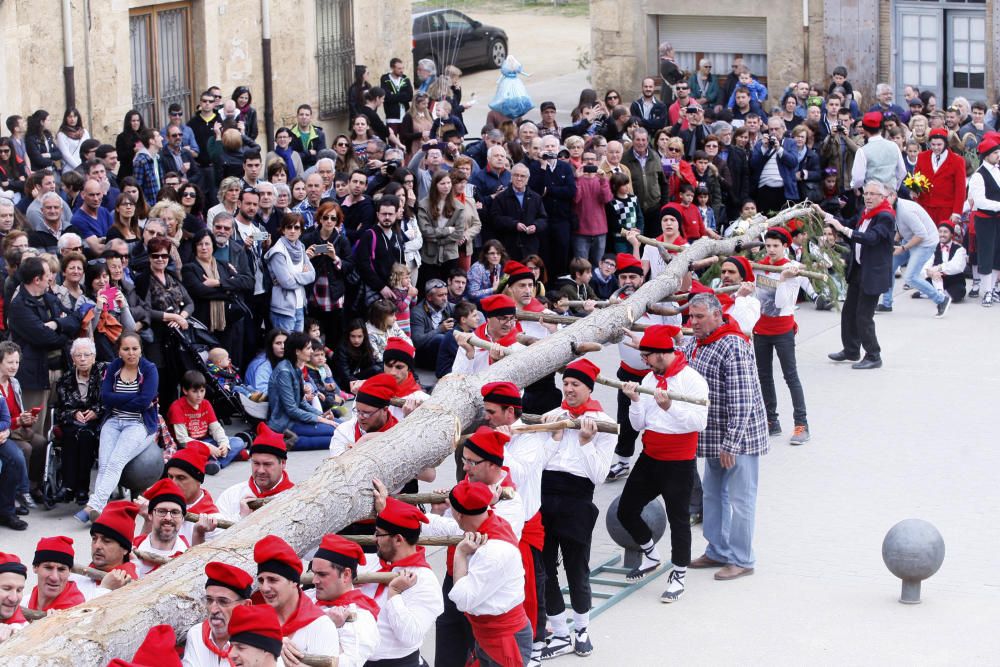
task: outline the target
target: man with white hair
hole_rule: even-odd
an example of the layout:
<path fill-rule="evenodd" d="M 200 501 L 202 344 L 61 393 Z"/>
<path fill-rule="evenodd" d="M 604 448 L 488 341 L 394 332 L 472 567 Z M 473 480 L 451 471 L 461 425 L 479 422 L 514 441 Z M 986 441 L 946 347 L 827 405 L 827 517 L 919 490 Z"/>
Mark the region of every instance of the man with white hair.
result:
<path fill-rule="evenodd" d="M 54 192 L 46 192 L 39 197 L 42 216 L 42 223 L 40 227 L 29 233 L 29 242 L 32 247 L 53 254 L 58 251 L 58 240 L 69 225 L 68 221 L 64 220 L 62 216 L 62 207 L 64 202 L 60 195 Z"/>
<path fill-rule="evenodd" d="M 319 174 L 322 179 L 323 187 L 322 197 L 325 198 L 335 196 L 334 186 L 335 168 L 335 161 L 327 157 L 323 157 L 316 161 L 315 172 Z"/>
<path fill-rule="evenodd" d="M 63 257 L 71 253 L 79 253 L 83 252 L 83 242 L 80 236 L 73 232 L 65 232 L 58 238 L 57 247 L 59 256 Z"/>
<path fill-rule="evenodd" d="M 869 109 L 870 112 L 880 112 L 884 114 L 890 112 L 896 116 L 902 123 L 907 123 L 910 118 L 909 112 L 898 105 L 893 103 L 894 94 L 891 86 L 886 83 L 879 83 L 876 87 L 876 97 L 878 102 Z"/>
<path fill-rule="evenodd" d="M 416 67 L 416 78 L 419 84 L 418 93 L 426 93 L 431 84 L 437 79 L 436 64 L 432 59 L 426 58 L 418 61 Z"/>
<path fill-rule="evenodd" d="M 15 221 L 15 205 L 12 200 L 6 196 L 0 196 L 0 233 L 6 234 L 12 229 Z"/>
<path fill-rule="evenodd" d="M 469 178 L 469 183 L 475 187 L 478 197 L 483 200 L 487 207 L 492 200 L 493 196 L 503 189 L 510 187 L 511 176 L 508 167 L 508 157 L 505 148 L 501 145 L 494 145 L 487 150 L 487 164 L 485 169 L 481 169 Z"/>

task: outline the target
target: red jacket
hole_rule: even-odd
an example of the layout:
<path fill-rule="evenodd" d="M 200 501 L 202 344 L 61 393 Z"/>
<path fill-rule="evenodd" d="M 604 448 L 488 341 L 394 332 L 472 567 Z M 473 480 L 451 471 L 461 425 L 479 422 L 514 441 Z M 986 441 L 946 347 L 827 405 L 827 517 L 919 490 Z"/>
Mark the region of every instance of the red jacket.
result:
<path fill-rule="evenodd" d="M 932 150 L 921 151 L 918 157 L 915 170 L 925 175 L 932 183 L 931 189 L 916 200 L 926 209 L 934 208 L 943 209 L 949 209 L 952 213 L 961 215 L 966 197 L 966 184 L 965 161 L 949 149 L 946 159 L 935 173 L 932 164 Z M 935 224 L 940 221 L 934 220 Z"/>

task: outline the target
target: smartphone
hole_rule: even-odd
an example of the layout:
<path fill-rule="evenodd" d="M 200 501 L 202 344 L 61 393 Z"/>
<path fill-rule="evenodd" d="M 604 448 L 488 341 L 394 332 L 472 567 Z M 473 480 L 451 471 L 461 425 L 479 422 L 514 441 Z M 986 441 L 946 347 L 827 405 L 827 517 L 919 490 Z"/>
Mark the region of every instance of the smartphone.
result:
<path fill-rule="evenodd" d="M 118 293 L 118 288 L 114 287 L 108 287 L 100 290 L 99 294 L 104 296 L 106 299 L 108 304 L 114 304 L 116 298 Z"/>
<path fill-rule="evenodd" d="M 42 410 L 44 406 L 37 406 L 30 409 L 30 414 L 33 416 L 38 416 Z"/>
<path fill-rule="evenodd" d="M 253 237 L 255 241 L 260 241 L 260 242 L 268 240 L 270 238 L 270 234 L 265 230 L 258 230 L 253 233 Z"/>
<path fill-rule="evenodd" d="M 597 165 L 584 165 L 583 168 L 583 172 L 586 173 L 597 173 L 598 169 Z"/>
<path fill-rule="evenodd" d="M 313 249 L 315 254 L 322 254 L 327 252 L 331 249 L 330 245 L 326 243 L 318 244 L 313 247 Z"/>

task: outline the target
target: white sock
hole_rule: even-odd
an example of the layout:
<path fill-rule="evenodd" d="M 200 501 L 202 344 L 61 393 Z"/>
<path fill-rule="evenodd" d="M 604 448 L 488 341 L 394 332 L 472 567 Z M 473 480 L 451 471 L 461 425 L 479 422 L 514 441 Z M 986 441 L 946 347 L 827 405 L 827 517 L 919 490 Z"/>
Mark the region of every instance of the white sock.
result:
<path fill-rule="evenodd" d="M 569 635 L 566 612 L 565 611 L 555 615 L 549 614 L 548 616 L 548 620 L 555 636 L 560 636 L 564 637 Z"/>
<path fill-rule="evenodd" d="M 985 294 L 986 293 L 992 291 L 994 284 L 994 277 L 992 272 L 981 276 L 981 292 Z"/>
<path fill-rule="evenodd" d="M 675 572 L 678 578 L 683 579 L 686 573 L 687 567 L 673 566 L 673 572 Z"/>
<path fill-rule="evenodd" d="M 654 548 L 654 543 L 652 539 L 651 539 L 645 543 L 641 544 L 640 547 L 644 552 L 648 552 Z"/>
<path fill-rule="evenodd" d="M 680 568 L 675 566 L 673 572 L 673 576 L 670 577 L 667 592 L 676 592 L 685 588 L 685 578 L 686 568 Z"/>
<path fill-rule="evenodd" d="M 981 276 L 977 267 L 973 265 L 972 270 L 973 282 L 978 283 L 980 282 L 981 278 Z"/>
<path fill-rule="evenodd" d="M 662 558 L 653 541 L 649 540 L 646 544 L 640 545 L 643 552 L 642 561 L 640 565 L 640 569 L 646 569 L 657 565 L 662 562 Z"/>
<path fill-rule="evenodd" d="M 579 632 L 581 631 L 585 631 L 589 625 L 589 612 L 579 613 L 574 611 L 573 615 L 575 631 Z"/>
<path fill-rule="evenodd" d="M 618 455 L 620 456 L 617 456 L 617 462 L 622 464 L 625 465 L 630 465 L 630 457 L 622 456 Z"/>

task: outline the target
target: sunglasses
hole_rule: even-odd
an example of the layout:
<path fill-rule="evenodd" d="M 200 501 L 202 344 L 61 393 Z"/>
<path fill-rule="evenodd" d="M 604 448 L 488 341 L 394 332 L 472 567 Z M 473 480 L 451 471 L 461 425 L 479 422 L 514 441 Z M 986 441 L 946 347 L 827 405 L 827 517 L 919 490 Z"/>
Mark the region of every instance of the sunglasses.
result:
<path fill-rule="evenodd" d="M 302 226 L 298 224 L 292 224 L 294 225 L 289 225 L 284 228 L 286 231 L 289 230 L 301 230 Z"/>
<path fill-rule="evenodd" d="M 619 95 L 611 94 L 606 96 L 606 99 L 620 99 Z"/>
<path fill-rule="evenodd" d="M 150 259 L 163 260 L 165 260 L 169 258 L 169 254 L 163 253 L 158 253 L 156 254 L 152 254 L 150 255 Z"/>
<path fill-rule="evenodd" d="M 678 90 L 689 90 L 689 87 L 685 85 L 680 85 L 675 87 Z"/>
<path fill-rule="evenodd" d="M 325 215 L 320 219 L 324 220 L 335 221 L 335 223 L 338 219 L 339 218 L 335 215 Z"/>
<path fill-rule="evenodd" d="M 675 148 L 667 148 L 667 152 L 673 153 L 677 153 L 681 152 L 681 149 Z"/>
<path fill-rule="evenodd" d="M 350 145 L 347 143 L 341 142 L 337 142 L 336 145 L 336 147 L 347 147 Z"/>
<path fill-rule="evenodd" d="M 10 149 L 8 148 L 0 148 L 0 153 L 10 153 Z"/>
<path fill-rule="evenodd" d="M 188 198 L 188 197 L 192 198 L 196 198 L 197 197 L 197 193 L 193 191 L 184 191 L 186 192 L 182 193 L 182 197 Z"/>
<path fill-rule="evenodd" d="M 106 259 L 104 258 L 96 258 L 87 261 L 87 264 L 91 266 L 98 265 L 106 264 Z"/>
<path fill-rule="evenodd" d="M 184 113 L 180 112 L 171 112 L 170 115 L 172 117 L 182 117 Z"/>

